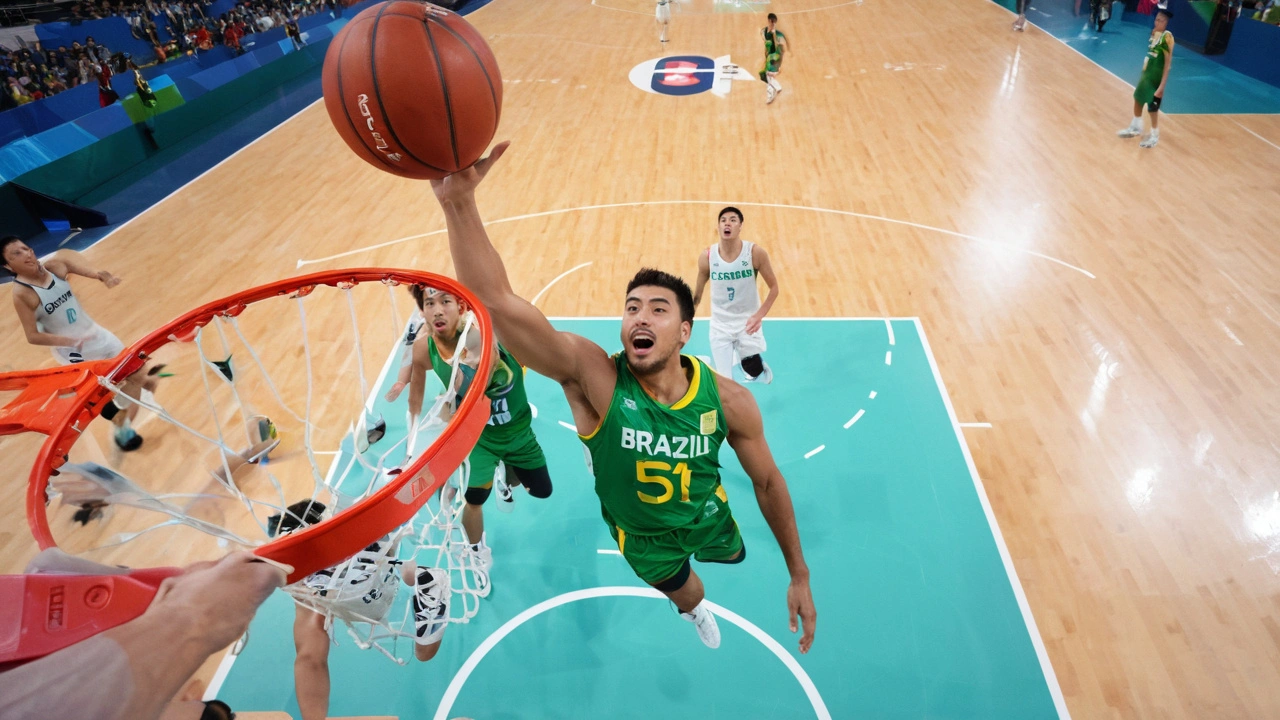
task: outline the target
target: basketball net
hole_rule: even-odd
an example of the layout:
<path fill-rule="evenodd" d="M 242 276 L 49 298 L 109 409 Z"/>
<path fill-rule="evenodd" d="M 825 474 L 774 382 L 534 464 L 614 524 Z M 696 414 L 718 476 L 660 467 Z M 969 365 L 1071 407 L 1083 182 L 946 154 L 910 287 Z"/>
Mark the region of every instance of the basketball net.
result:
<path fill-rule="evenodd" d="M 279 538 L 276 526 L 291 515 L 289 505 L 308 499 L 325 508 L 318 523 L 281 542 L 322 542 L 318 529 L 341 521 L 354 526 L 357 512 L 390 500 L 388 486 L 404 483 L 403 471 L 415 474 L 394 496 L 420 507 L 399 527 L 377 527 L 379 552 L 360 551 L 364 543 L 344 548 L 321 582 L 295 580 L 284 589 L 301 606 L 325 616 L 327 628 L 343 623 L 359 648 L 374 648 L 402 665 L 413 654 L 413 588 L 403 582 L 386 611 L 374 617 L 349 610 L 366 573 L 388 575 L 409 564 L 450 573 L 449 621 L 466 622 L 477 613 L 484 572 L 470 563 L 460 519 L 467 472 L 465 463 L 443 479 L 432 477 L 425 464 L 444 447 L 460 459 L 470 447 L 452 447 L 451 425 L 462 422 L 461 403 L 478 437 L 475 402 L 489 403 L 485 397 L 460 399 L 462 365 L 489 367 L 493 334 L 469 311 L 461 317 L 458 350 L 450 361 L 448 390 L 431 371 L 425 373 L 423 411 L 415 419 L 408 411 L 409 386 L 393 400 L 386 399 L 417 335 L 430 331 L 416 310 L 406 322 L 399 305 L 414 302 L 404 290 L 407 276 L 418 276 L 444 293 L 465 293 L 455 282 L 422 273 L 386 271 L 380 282 L 359 281 L 306 284 L 272 297 L 228 305 L 203 321 L 176 328 L 144 354 L 131 347 L 115 371 L 96 378 L 118 405 L 138 405 L 131 429 L 146 437 L 143 448 L 126 454 L 116 447 L 116 431 L 107 421 L 82 422 L 61 463 L 51 459 L 45 487 L 32 487 L 32 498 L 44 497 L 44 506 L 28 503 L 33 531 L 41 543 L 99 563 L 137 567 L 186 564 L 219 557 L 234 548 L 262 552 Z M 141 355 L 149 363 L 138 372 L 166 376 L 152 391 L 140 390 L 128 358 Z M 482 393 L 485 385 L 478 377 L 468 395 Z M 371 383 L 369 367 L 382 367 Z"/>

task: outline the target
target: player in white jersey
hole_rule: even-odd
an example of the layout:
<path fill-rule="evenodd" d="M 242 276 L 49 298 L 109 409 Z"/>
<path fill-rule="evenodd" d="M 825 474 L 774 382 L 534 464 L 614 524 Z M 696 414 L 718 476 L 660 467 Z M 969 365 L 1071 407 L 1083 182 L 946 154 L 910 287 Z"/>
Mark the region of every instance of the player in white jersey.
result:
<path fill-rule="evenodd" d="M 426 663 L 437 654 L 448 622 L 448 603 L 451 589 L 448 572 L 440 568 L 420 568 L 396 559 L 397 545 L 388 535 L 356 554 L 353 559 L 334 568 L 319 571 L 304 578 L 300 584 L 317 597 L 319 603 L 331 610 L 334 618 L 349 623 L 381 623 L 391 608 L 401 583 L 412 586 L 415 595 L 411 599 L 415 624 L 415 658 Z M 324 615 L 296 604 L 294 630 L 296 657 L 294 666 L 296 695 L 302 720 L 324 720 L 328 714 L 330 691 L 328 657 L 332 639 Z M 288 507 L 284 514 L 270 517 L 268 528 L 274 533 L 286 533 L 321 521 L 326 507 L 314 500 L 303 500 Z"/>
<path fill-rule="evenodd" d="M 739 239 L 744 215 L 736 207 L 725 207 L 718 216 L 719 243 L 700 253 L 698 263 L 698 277 L 694 294 L 694 307 L 698 306 L 707 283 L 711 282 L 711 301 L 710 342 L 716 371 L 731 378 L 735 354 L 748 382 L 771 383 L 772 372 L 761 356 L 767 347 L 762 328 L 762 321 L 778 297 L 779 287 L 768 256 L 763 247 Z M 762 303 L 757 288 L 757 277 L 763 278 L 770 290 Z"/>
<path fill-rule="evenodd" d="M 121 280 L 105 270 L 94 270 L 78 252 L 61 250 L 46 262 L 41 262 L 32 249 L 18 237 L 11 236 L 0 239 L 0 254 L 3 258 L 3 268 L 14 275 L 13 303 L 29 344 L 49 347 L 60 365 L 113 358 L 125 349 L 116 336 L 96 323 L 83 309 L 72 291 L 68 278 L 74 274 L 95 279 L 113 289 Z M 142 438 L 129 426 L 138 408 L 118 394 L 102 415 L 116 425 L 115 442 L 122 450 L 131 451 L 141 446 Z M 160 368 L 137 372 L 123 383 L 126 395 L 138 397 L 142 390 L 155 391 L 154 375 Z"/>
<path fill-rule="evenodd" d="M 660 28 L 660 42 L 665 44 L 668 40 L 668 34 L 671 17 L 671 3 L 675 0 L 657 0 L 656 11 L 656 20 Z"/>

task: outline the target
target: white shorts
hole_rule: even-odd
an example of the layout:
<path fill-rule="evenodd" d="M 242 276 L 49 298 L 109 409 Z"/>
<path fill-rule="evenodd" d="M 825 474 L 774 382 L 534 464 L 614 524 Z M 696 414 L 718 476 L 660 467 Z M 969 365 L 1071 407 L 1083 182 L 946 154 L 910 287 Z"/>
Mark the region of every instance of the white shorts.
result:
<path fill-rule="evenodd" d="M 662 23 L 667 23 L 671 20 L 670 4 L 658 4 L 656 8 L 656 21 Z"/>
<path fill-rule="evenodd" d="M 55 358 L 59 363 L 64 365 L 90 361 L 110 359 L 120 354 L 124 349 L 122 342 L 111 332 L 100 326 L 95 325 L 79 349 L 62 346 L 51 348 Z"/>
<path fill-rule="evenodd" d="M 741 359 L 766 352 L 767 345 L 762 329 L 753 334 L 746 334 L 744 325 L 742 329 L 726 330 L 713 325 L 710 332 L 710 342 L 715 371 L 728 377 L 732 377 L 733 365 L 740 363 Z"/>
<path fill-rule="evenodd" d="M 345 562 L 336 578 L 331 570 L 318 572 L 309 576 L 302 581 L 317 598 L 317 603 L 331 611 L 334 617 L 348 623 L 380 623 L 386 618 L 398 591 L 401 580 L 397 564 L 382 560 L 381 565 L 371 567 Z"/>

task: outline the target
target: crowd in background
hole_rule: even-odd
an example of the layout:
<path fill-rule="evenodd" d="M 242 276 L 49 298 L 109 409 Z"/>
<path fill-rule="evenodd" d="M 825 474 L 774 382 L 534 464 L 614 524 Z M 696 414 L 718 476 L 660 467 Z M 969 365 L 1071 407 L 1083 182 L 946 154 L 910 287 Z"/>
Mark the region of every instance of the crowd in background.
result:
<path fill-rule="evenodd" d="M 213 18 L 211 11 L 212 1 L 204 0 L 162 2 L 155 0 L 127 3 L 123 0 L 113 3 L 109 0 L 82 0 L 72 8 L 73 17 L 88 19 L 120 17 L 126 20 L 133 36 L 152 44 L 157 60 L 161 62 L 193 52 L 210 49 L 216 45 L 225 45 L 238 53 L 244 51 L 241 42 L 245 35 L 282 26 L 297 47 L 302 44 L 301 33 L 296 21 L 301 17 L 321 12 L 329 12 L 337 17 L 338 0 L 248 0 Z M 170 39 L 161 41 L 157 19 L 162 24 Z"/>
<path fill-rule="evenodd" d="M 73 17 L 87 20 L 114 17 L 126 19 L 135 37 L 152 45 L 157 63 L 223 45 L 238 54 L 244 52 L 244 36 L 282 26 L 297 49 L 305 44 L 297 20 L 301 17 L 327 11 L 337 17 L 339 5 L 337 0 L 245 0 L 217 17 L 211 17 L 212 0 L 161 2 L 154 0 L 133 3 L 89 0 L 82 0 L 71 9 Z M 101 105 L 105 107 L 119 98 L 109 85 L 112 75 L 134 66 L 129 56 L 114 57 L 112 52 L 89 36 L 83 45 L 78 42 L 49 51 L 36 42 L 32 47 L 13 50 L 0 47 L 0 111 L 45 98 L 86 83 L 99 83 Z M 162 39 L 155 18 L 163 22 L 168 38 Z"/>
<path fill-rule="evenodd" d="M 37 42 L 32 47 L 10 51 L 0 46 L 0 82 L 3 86 L 4 96 L 0 100 L 0 108 L 6 109 L 44 98 L 86 83 L 96 83 L 109 89 L 112 72 L 112 52 L 95 41 L 93 37 L 87 37 L 84 45 L 74 41 L 70 47 L 60 46 L 55 50 L 46 50 Z"/>

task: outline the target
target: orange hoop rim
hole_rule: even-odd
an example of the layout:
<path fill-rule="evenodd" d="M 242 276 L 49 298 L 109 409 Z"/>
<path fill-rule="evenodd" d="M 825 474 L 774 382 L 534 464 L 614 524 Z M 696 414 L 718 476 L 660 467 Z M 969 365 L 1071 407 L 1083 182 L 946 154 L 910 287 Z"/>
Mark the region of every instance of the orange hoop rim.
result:
<path fill-rule="evenodd" d="M 489 313 L 470 290 L 452 278 L 423 271 L 383 268 L 351 268 L 306 274 L 254 287 L 205 304 L 180 316 L 138 340 L 113 359 L 75 366 L 82 373 L 72 382 L 77 397 L 51 427 L 29 475 L 26 514 L 31 533 L 41 549 L 57 547 L 45 513 L 49 477 L 66 461 L 67 452 L 114 393 L 97 381 L 100 376 L 115 384 L 142 368 L 157 349 L 209 324 L 217 317 L 236 317 L 253 303 L 326 286 L 335 287 L 375 282 L 391 285 L 425 284 L 447 292 L 469 304 L 482 337 L 482 350 L 476 376 L 488 377 L 494 365 L 494 331 Z M 336 564 L 409 521 L 470 453 L 489 419 L 489 402 L 482 391 L 468 392 L 443 432 L 405 468 L 371 496 L 316 525 L 271 540 L 251 551 L 258 556 L 294 568 L 287 578 L 289 583 Z M 40 374 L 16 372 L 9 377 Z"/>

